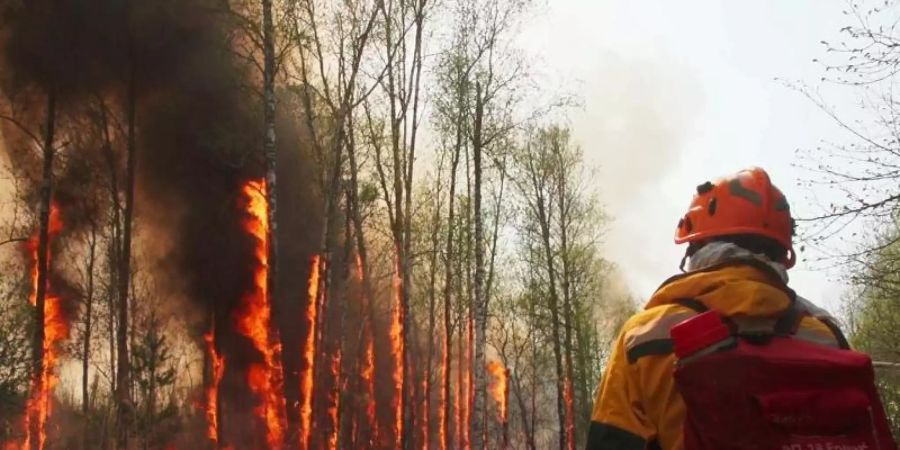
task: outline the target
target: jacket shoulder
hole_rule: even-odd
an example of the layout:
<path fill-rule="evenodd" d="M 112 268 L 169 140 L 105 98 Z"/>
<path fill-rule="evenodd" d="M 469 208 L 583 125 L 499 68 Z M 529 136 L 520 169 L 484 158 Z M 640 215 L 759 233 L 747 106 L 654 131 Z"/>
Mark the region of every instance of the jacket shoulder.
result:
<path fill-rule="evenodd" d="M 632 364 L 645 356 L 667 354 L 672 352 L 673 345 L 670 335 L 670 331 L 673 326 L 696 315 L 691 309 L 677 304 L 665 304 L 651 307 L 632 316 L 623 326 L 621 342 L 627 355 L 628 362 Z"/>

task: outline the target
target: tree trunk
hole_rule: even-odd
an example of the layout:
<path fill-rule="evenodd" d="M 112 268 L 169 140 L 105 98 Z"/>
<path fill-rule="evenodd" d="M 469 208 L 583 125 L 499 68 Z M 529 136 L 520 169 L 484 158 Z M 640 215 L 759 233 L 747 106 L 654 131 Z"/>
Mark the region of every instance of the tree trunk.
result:
<path fill-rule="evenodd" d="M 105 105 L 101 105 L 101 110 L 105 141 L 103 149 L 109 172 L 109 192 L 112 215 L 109 225 L 109 239 L 107 245 L 107 265 L 109 281 L 107 292 L 108 346 L 110 369 L 110 394 L 112 398 L 116 399 L 117 388 L 116 377 L 117 373 L 116 354 L 116 302 L 117 296 L 119 268 L 121 256 L 121 217 L 120 190 L 118 178 L 118 166 L 116 158 L 108 132 L 108 120 Z"/>
<path fill-rule="evenodd" d="M 322 187 L 325 195 L 324 220 L 320 240 L 321 264 L 324 271 L 320 279 L 319 302 L 317 309 L 316 343 L 315 348 L 320 349 L 325 349 L 324 343 L 329 304 L 333 282 L 334 267 L 333 262 L 333 255 L 336 244 L 336 234 L 333 226 L 338 220 L 337 216 L 339 200 L 341 194 L 340 183 L 342 170 L 343 130 L 343 119 L 338 117 L 338 125 L 341 129 L 337 130 L 333 151 L 334 159 L 331 166 L 326 165 L 326 174 L 323 178 L 328 184 Z M 327 355 L 324 351 L 319 351 L 314 356 L 315 360 L 314 364 L 313 383 L 315 387 L 315 380 L 322 379 L 320 371 L 325 370 L 330 370 L 330 365 L 321 364 L 321 359 Z M 312 406 L 313 414 L 319 409 L 317 405 L 317 398 L 314 394 Z"/>
<path fill-rule="evenodd" d="M 526 445 L 529 450 L 536 450 L 536 445 L 534 437 L 534 431 L 529 420 L 529 410 L 526 406 L 520 380 L 511 371 L 510 374 L 509 381 L 512 387 L 512 391 L 516 398 L 520 414 L 519 414 L 525 436 Z"/>
<path fill-rule="evenodd" d="M 86 283 L 84 321 L 84 328 L 82 354 L 82 418 L 84 422 L 82 446 L 83 450 L 89 449 L 90 437 L 88 416 L 90 404 L 89 379 L 90 355 L 93 326 L 94 275 L 95 260 L 97 240 L 97 224 L 91 219 L 88 244 L 88 258 L 86 270 Z"/>
<path fill-rule="evenodd" d="M 117 314 L 118 318 L 117 337 L 117 354 L 116 395 L 117 405 L 116 436 L 117 450 L 127 450 L 132 411 L 131 390 L 131 370 L 128 343 L 129 313 L 128 309 L 129 285 L 131 277 L 131 253 L 134 207 L 134 195 L 136 160 L 136 72 L 133 42 L 129 42 L 129 72 L 127 94 L 127 155 L 125 189 L 125 204 L 122 231 L 122 245 L 119 262 Z"/>
<path fill-rule="evenodd" d="M 557 410 L 559 429 L 559 450 L 567 450 L 567 438 L 565 392 L 565 371 L 563 363 L 563 355 L 560 331 L 559 297 L 556 285 L 557 277 L 551 240 L 551 226 L 548 208 L 549 199 L 545 197 L 543 190 L 546 180 L 538 179 L 544 175 L 538 172 L 542 169 L 533 164 L 546 164 L 544 160 L 536 162 L 532 160 L 530 177 L 536 198 L 533 199 L 539 222 L 542 244 L 548 277 L 549 303 L 553 352 L 556 372 Z"/>
<path fill-rule="evenodd" d="M 44 367 L 45 310 L 49 271 L 49 225 L 53 188 L 53 162 L 55 154 L 54 148 L 56 112 L 56 94 L 51 91 L 47 97 L 47 117 L 43 147 L 43 161 L 42 180 L 40 190 L 39 228 L 37 264 L 37 285 L 35 291 L 35 324 L 32 345 L 32 389 L 44 389 L 42 378 Z M 35 416 L 28 420 L 31 450 L 43 450 L 41 440 L 37 438 L 42 431 L 40 422 Z M 32 398 L 37 398 L 32 391 Z"/>
<path fill-rule="evenodd" d="M 482 125 L 484 117 L 484 102 L 480 83 L 476 83 L 474 124 L 472 142 L 474 170 L 474 255 L 475 259 L 473 312 L 474 320 L 474 357 L 472 362 L 474 379 L 474 394 L 470 435 L 473 450 L 484 450 L 487 427 L 486 408 L 486 365 L 485 356 L 487 312 L 487 300 L 484 295 L 484 239 L 482 205 L 482 154 L 484 150 L 482 136 Z"/>
<path fill-rule="evenodd" d="M 462 447 L 467 450 L 471 449 L 472 414 L 474 403 L 474 319 L 473 272 L 472 268 L 474 240 L 473 235 L 472 200 L 473 196 L 472 192 L 473 188 L 471 160 L 469 153 L 469 147 L 465 147 L 467 203 L 465 212 L 466 250 L 464 262 L 465 266 L 465 295 L 460 297 L 465 299 L 466 310 L 465 315 L 465 359 L 467 364 L 466 369 L 466 393 L 464 415 L 464 422 L 461 426 L 463 430 L 463 442 Z"/>
<path fill-rule="evenodd" d="M 360 333 L 359 342 L 360 354 L 365 355 L 368 350 L 367 346 L 371 345 L 374 352 L 375 320 L 373 301 L 373 290 L 368 267 L 368 256 L 363 227 L 362 214 L 359 203 L 358 164 L 356 157 L 356 150 L 354 138 L 353 117 L 351 114 L 348 118 L 348 158 L 350 173 L 350 196 L 351 216 L 356 242 L 356 248 L 363 291 L 363 311 L 364 319 L 363 328 Z M 374 413 L 369 415 L 369 411 L 376 411 L 374 391 L 369 392 L 369 388 L 373 386 L 363 379 L 366 385 L 368 400 L 371 404 L 366 412 L 368 425 L 367 442 L 376 442 L 378 438 L 377 419 Z"/>
<path fill-rule="evenodd" d="M 462 138 L 461 127 L 458 127 L 457 142 L 454 147 L 451 162 L 448 203 L 447 236 L 445 247 L 444 288 L 443 292 L 444 312 L 443 316 L 444 322 L 442 365 L 443 369 L 442 376 L 442 420 L 441 424 L 443 440 L 441 444 L 441 450 L 451 449 L 452 437 L 450 431 L 451 412 L 450 408 L 451 398 L 451 381 L 450 383 L 452 329 L 451 310 L 451 295 L 453 284 L 454 261 L 455 211 L 456 179 L 460 153 L 460 146 Z"/>
<path fill-rule="evenodd" d="M 429 286 L 428 309 L 429 307 L 427 354 L 423 377 L 424 388 L 422 415 L 423 423 L 422 430 L 423 448 L 430 448 L 430 400 L 432 388 L 431 380 L 432 374 L 431 370 L 434 356 L 436 321 L 436 298 L 437 266 L 439 247 L 440 209 L 440 189 L 436 189 L 434 205 L 435 210 L 432 219 L 431 242 L 431 248 L 429 262 Z M 440 174 L 439 172 L 436 185 L 440 184 Z"/>
<path fill-rule="evenodd" d="M 574 319 L 572 306 L 571 283 L 571 269 L 570 258 L 572 254 L 568 246 L 569 216 L 568 190 L 566 181 L 567 169 L 563 158 L 559 134 L 554 136 L 553 148 L 556 158 L 557 186 L 559 221 L 560 250 L 562 267 L 561 286 L 563 298 L 564 354 L 565 358 L 564 379 L 564 396 L 566 411 L 565 429 L 567 450 L 574 450 L 574 439 L 575 435 L 574 412 L 573 359 L 572 324 Z"/>

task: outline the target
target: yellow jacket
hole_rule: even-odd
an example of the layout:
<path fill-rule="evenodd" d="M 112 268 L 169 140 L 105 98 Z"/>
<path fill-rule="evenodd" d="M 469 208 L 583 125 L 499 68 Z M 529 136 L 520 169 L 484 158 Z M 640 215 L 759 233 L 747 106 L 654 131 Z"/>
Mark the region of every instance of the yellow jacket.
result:
<path fill-rule="evenodd" d="M 697 314 L 677 301 L 692 299 L 738 322 L 769 319 L 779 316 L 796 300 L 793 293 L 778 276 L 761 265 L 744 262 L 732 262 L 676 276 L 666 281 L 650 299 L 644 310 L 627 320 L 616 341 L 597 394 L 586 450 L 638 450 L 649 449 L 682 450 L 685 406 L 674 384 L 673 373 L 675 359 L 668 333 L 672 326 Z M 794 337 L 836 347 L 846 346 L 846 342 L 832 320 L 797 302 L 798 307 L 806 313 Z"/>

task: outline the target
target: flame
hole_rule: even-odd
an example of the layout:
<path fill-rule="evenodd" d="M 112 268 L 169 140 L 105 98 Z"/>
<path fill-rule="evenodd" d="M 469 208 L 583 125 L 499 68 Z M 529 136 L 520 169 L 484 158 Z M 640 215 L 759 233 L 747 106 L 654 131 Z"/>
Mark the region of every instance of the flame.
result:
<path fill-rule="evenodd" d="M 314 379 L 314 368 L 316 348 L 317 303 L 319 292 L 321 264 L 319 255 L 315 255 L 312 259 L 308 287 L 308 300 L 306 317 L 308 321 L 307 333 L 303 355 L 306 367 L 305 371 L 301 375 L 301 385 L 302 401 L 300 413 L 301 418 L 300 429 L 301 449 L 310 449 L 310 436 L 312 424 L 312 402 Z"/>
<path fill-rule="evenodd" d="M 490 391 L 492 398 L 497 402 L 498 408 L 498 415 L 500 423 L 502 424 L 507 422 L 508 392 L 508 371 L 499 361 L 489 361 L 487 364 L 487 370 L 494 376 L 494 383 L 491 384 Z"/>
<path fill-rule="evenodd" d="M 207 436 L 213 443 L 218 443 L 218 395 L 219 385 L 224 374 L 225 364 L 225 357 L 216 352 L 213 330 L 204 335 L 204 340 L 207 346 L 207 350 L 212 364 L 212 378 L 210 386 L 206 389 L 206 402 Z"/>
<path fill-rule="evenodd" d="M 32 284 L 32 290 L 29 298 L 29 302 L 32 306 L 36 306 L 36 299 L 38 283 L 38 271 L 37 267 L 38 257 L 38 251 L 40 236 L 40 230 L 36 230 L 34 234 L 28 240 L 25 245 L 32 260 L 31 278 Z M 51 202 L 50 206 L 48 226 L 48 244 L 57 236 L 62 229 L 63 225 L 60 217 L 58 205 L 54 202 Z M 51 266 L 50 261 L 51 254 L 48 245 L 47 264 L 48 269 Z"/>
<path fill-rule="evenodd" d="M 396 448 L 401 448 L 403 428 L 403 412 L 404 408 L 403 385 L 405 376 L 404 345 L 404 310 L 402 302 L 402 294 L 403 284 L 400 272 L 400 259 L 396 256 L 393 282 L 394 304 L 392 314 L 392 320 L 389 332 L 392 356 L 394 357 L 395 367 L 392 376 L 395 392 L 394 404 L 395 414 L 395 437 Z"/>
<path fill-rule="evenodd" d="M 366 338 L 365 364 L 362 373 L 363 378 L 366 384 L 366 392 L 368 399 L 366 407 L 366 414 L 371 433 L 370 444 L 378 441 L 378 425 L 376 417 L 376 402 L 374 388 L 374 374 L 375 368 L 374 341 L 372 334 L 371 327 L 369 327 Z"/>
<path fill-rule="evenodd" d="M 573 388 L 571 376 L 566 375 L 564 382 L 564 398 L 566 410 L 566 428 L 567 450 L 574 450 L 575 446 L 574 431 L 574 424 L 573 417 L 574 419 L 573 398 Z"/>
<path fill-rule="evenodd" d="M 247 201 L 246 210 L 249 216 L 244 222 L 245 230 L 256 239 L 255 255 L 258 263 L 254 273 L 254 290 L 245 296 L 235 324 L 236 330 L 251 340 L 254 347 L 262 356 L 262 362 L 253 363 L 249 368 L 247 376 L 250 389 L 259 397 L 260 403 L 254 410 L 266 426 L 266 440 L 270 448 L 278 448 L 283 444 L 284 426 L 284 404 L 281 362 L 281 345 L 278 336 L 271 328 L 271 301 L 267 283 L 268 269 L 268 235 L 269 231 L 268 214 L 268 206 L 265 195 L 266 185 L 264 180 L 247 182 L 242 190 Z"/>
<path fill-rule="evenodd" d="M 26 437 L 22 448 L 30 450 L 36 441 L 37 449 L 44 450 L 46 441 L 46 423 L 52 412 L 52 393 L 58 381 L 55 371 L 59 357 L 60 343 L 68 337 L 70 329 L 62 310 L 61 298 L 52 292 L 48 276 L 44 302 L 43 327 L 44 333 L 42 345 L 43 358 L 39 374 L 33 378 L 30 396 L 26 404 Z M 32 262 L 31 274 L 32 282 L 32 293 L 29 300 L 32 305 L 37 306 L 38 268 L 38 257 L 40 234 L 40 229 L 25 243 Z M 50 244 L 63 228 L 58 205 L 52 201 L 50 205 L 48 228 L 47 267 L 48 273 L 50 268 Z"/>

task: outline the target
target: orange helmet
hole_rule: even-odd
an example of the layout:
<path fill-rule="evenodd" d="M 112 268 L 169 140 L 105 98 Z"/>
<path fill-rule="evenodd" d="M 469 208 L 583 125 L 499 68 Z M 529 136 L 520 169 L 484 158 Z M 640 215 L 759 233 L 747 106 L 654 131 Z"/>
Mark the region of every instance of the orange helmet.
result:
<path fill-rule="evenodd" d="M 675 239 L 676 244 L 696 242 L 715 237 L 733 235 L 756 235 L 772 239 L 787 250 L 787 258 L 783 262 L 789 268 L 793 266 L 796 260 L 792 244 L 792 237 L 794 233 L 794 222 L 791 216 L 788 202 L 780 190 L 774 186 L 765 170 L 753 167 L 713 182 L 707 182 L 699 186 L 688 211 L 679 221 Z"/>

